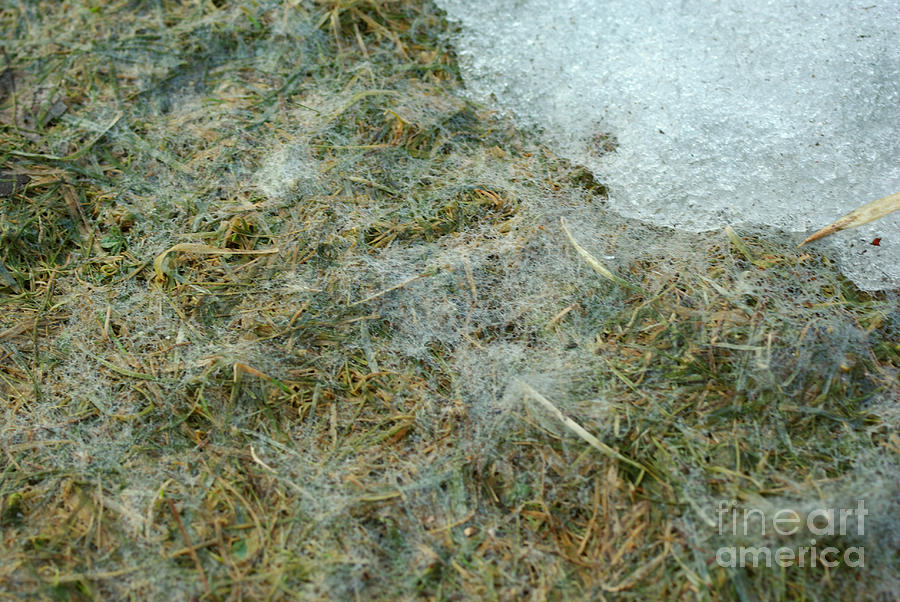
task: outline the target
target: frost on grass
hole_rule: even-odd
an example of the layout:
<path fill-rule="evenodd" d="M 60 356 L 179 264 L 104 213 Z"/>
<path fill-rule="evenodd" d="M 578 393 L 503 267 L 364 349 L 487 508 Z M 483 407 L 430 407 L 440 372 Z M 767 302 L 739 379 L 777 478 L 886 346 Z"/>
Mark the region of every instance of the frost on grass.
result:
<path fill-rule="evenodd" d="M 864 494 L 878 515 L 865 542 L 880 559 L 869 572 L 837 571 L 825 586 L 820 572 L 789 571 L 790 586 L 808 597 L 853 593 L 863 578 L 874 595 L 894 592 L 895 540 L 897 313 L 896 293 L 863 294 L 842 278 L 828 259 L 767 228 L 689 235 L 611 214 L 602 183 L 514 129 L 510 122 L 462 99 L 439 16 L 426 6 L 362 3 L 195 5 L 174 24 L 155 10 L 119 7 L 116 20 L 85 11 L 117 68 L 95 73 L 98 88 L 71 106 L 72 117 L 46 141 L 91 139 L 81 125 L 121 106 L 124 115 L 79 163 L 24 162 L 34 184 L 22 195 L 0 199 L 0 257 L 7 274 L 0 283 L 0 390 L 6 458 L 0 514 L 8 591 L 61 595 L 187 599 L 208 593 L 221 597 L 394 598 L 421 594 L 481 598 L 590 598 L 621 591 L 646 599 L 674 597 L 690 588 L 710 597 L 773 597 L 784 578 L 764 571 L 728 571 L 709 564 L 710 546 L 730 544 L 709 523 L 719 501 L 807 510 Z M 39 70 L 42 61 L 40 36 L 21 30 L 10 51 L 23 68 Z M 62 68 L 61 86 L 75 99 L 81 70 L 100 67 L 81 56 Z M 10 135 L 10 147 L 48 153 L 29 138 Z M 50 36 L 60 16 L 28 14 Z M 587 253 L 620 280 L 598 275 Z M 147 47 L 144 31 L 156 32 L 160 45 Z M 138 62 L 166 49 L 172 57 Z"/>
<path fill-rule="evenodd" d="M 257 175 L 260 191 L 269 199 L 282 201 L 289 200 L 298 201 L 313 195 L 319 191 L 317 185 L 318 165 L 309 157 L 309 153 L 302 146 L 294 145 L 274 152 L 271 156 L 266 158 L 263 166 Z"/>

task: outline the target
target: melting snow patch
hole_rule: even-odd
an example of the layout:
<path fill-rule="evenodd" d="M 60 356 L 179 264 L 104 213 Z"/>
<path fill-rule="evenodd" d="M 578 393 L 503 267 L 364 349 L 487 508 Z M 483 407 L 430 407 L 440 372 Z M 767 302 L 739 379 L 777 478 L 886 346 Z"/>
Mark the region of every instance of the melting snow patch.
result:
<path fill-rule="evenodd" d="M 462 29 L 456 44 L 469 90 L 480 100 L 494 102 L 543 132 L 544 139 L 559 153 L 593 170 L 609 188 L 612 207 L 625 215 L 696 232 L 740 223 L 770 226 L 793 232 L 812 232 L 867 201 L 900 191 L 900 2 L 689 0 L 654 2 L 604 0 L 437 0 Z M 900 287 L 900 219 L 896 214 L 872 224 L 822 242 L 839 258 L 843 271 L 864 289 Z"/>

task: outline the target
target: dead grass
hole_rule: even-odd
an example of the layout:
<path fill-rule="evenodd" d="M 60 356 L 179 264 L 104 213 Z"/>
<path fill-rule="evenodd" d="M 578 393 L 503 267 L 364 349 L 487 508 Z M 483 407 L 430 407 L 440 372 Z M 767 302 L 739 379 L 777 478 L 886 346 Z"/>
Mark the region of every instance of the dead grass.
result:
<path fill-rule="evenodd" d="M 508 121 L 462 100 L 447 25 L 431 5 L 405 1 L 215 2 L 16 4 L 0 9 L 10 63 L 3 77 L 0 213 L 0 397 L 3 401 L 0 584 L 3 595 L 75 599 L 887 599 L 897 591 L 897 378 L 900 355 L 896 294 L 863 294 L 839 276 L 826 258 L 794 249 L 795 241 L 774 232 L 713 234 L 692 239 L 603 213 L 603 186 L 518 133 Z M 866 568 L 722 568 L 715 563 L 717 548 L 735 541 L 714 528 L 717 501 L 767 508 L 853 507 L 860 496 L 868 501 L 873 527 L 857 538 L 834 538 L 835 545 L 866 545 Z M 601 279 L 584 260 L 605 256 Z"/>

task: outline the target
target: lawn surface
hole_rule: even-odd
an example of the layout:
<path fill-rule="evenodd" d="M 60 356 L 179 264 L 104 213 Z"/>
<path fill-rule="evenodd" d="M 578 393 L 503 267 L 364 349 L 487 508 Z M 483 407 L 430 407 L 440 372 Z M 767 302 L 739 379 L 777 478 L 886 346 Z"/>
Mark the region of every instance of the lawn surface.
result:
<path fill-rule="evenodd" d="M 783 232 L 729 230 L 692 236 L 622 219 L 606 209 L 606 189 L 583 169 L 556 156 L 508 119 L 466 101 L 450 39 L 453 28 L 430 3 L 374 0 L 85 2 L 0 2 L 6 64 L 0 74 L 0 528 L 0 593 L 34 599 L 194 599 L 801 600 L 894 599 L 900 591 L 900 416 L 897 412 L 900 322 L 896 291 L 866 295 L 840 276 L 831 261 Z M 728 566 L 726 550 L 799 548 L 836 549 L 837 566 Z M 827 510 L 856 509 L 865 505 L 864 528 L 828 531 Z M 821 520 L 783 537 L 775 534 L 770 520 L 780 511 Z"/>

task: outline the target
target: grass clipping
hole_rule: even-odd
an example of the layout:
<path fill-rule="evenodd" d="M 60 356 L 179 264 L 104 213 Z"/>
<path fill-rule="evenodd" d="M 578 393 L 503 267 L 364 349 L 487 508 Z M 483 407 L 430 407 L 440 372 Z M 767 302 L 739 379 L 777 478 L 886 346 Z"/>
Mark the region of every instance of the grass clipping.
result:
<path fill-rule="evenodd" d="M 197 243 L 179 243 L 159 254 L 153 261 L 153 265 L 156 281 L 163 285 L 173 273 L 173 268 L 166 261 L 167 257 L 172 253 L 182 253 L 198 255 L 219 256 L 248 255 L 265 255 L 278 253 L 278 249 L 251 250 L 229 249 L 224 249 Z"/>
<path fill-rule="evenodd" d="M 797 246 L 802 246 L 806 244 L 846 229 L 854 228 L 872 222 L 900 209 L 900 192 L 898 192 L 867 203 L 811 235 Z"/>

